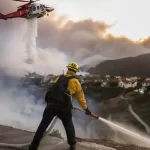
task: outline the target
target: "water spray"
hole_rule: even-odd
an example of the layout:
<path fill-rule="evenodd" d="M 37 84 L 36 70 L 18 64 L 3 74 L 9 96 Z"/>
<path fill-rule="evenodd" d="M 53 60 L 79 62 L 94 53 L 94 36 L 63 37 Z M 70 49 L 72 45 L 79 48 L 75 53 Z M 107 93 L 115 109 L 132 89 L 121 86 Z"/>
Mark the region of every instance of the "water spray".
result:
<path fill-rule="evenodd" d="M 96 119 L 105 123 L 110 126 L 118 129 L 124 132 L 124 133 L 136 138 L 137 139 L 140 141 L 141 141 L 146 144 L 145 147 L 146 145 L 150 146 L 150 140 L 139 135 L 124 128 L 114 123 L 112 123 L 112 122 L 100 117 L 97 115 L 92 113 L 91 116 L 92 117 Z M 76 110 L 86 113 L 84 112 L 86 111 L 76 106 L 73 106 L 73 109 Z"/>
<path fill-rule="evenodd" d="M 138 115 L 134 112 L 131 104 L 130 104 L 128 108 L 128 109 L 133 116 L 144 126 L 148 134 L 150 134 L 150 128 Z"/>
<path fill-rule="evenodd" d="M 35 63 L 33 62 L 35 61 L 37 57 L 37 53 L 36 40 L 37 34 L 38 36 L 37 32 L 38 24 L 37 26 L 38 22 L 37 24 L 37 18 L 32 18 L 34 19 L 27 20 L 27 31 L 25 41 L 26 39 L 25 43 L 26 41 L 26 47 L 27 59 L 24 61 L 29 64 Z"/>

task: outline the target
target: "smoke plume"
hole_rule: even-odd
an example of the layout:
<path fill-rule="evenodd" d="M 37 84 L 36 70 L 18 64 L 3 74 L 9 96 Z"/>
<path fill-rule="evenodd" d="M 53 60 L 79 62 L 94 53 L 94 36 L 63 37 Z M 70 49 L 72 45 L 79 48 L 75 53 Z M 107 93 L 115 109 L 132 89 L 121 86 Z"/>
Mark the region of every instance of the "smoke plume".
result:
<path fill-rule="evenodd" d="M 82 61 L 87 59 L 92 60 L 94 60 L 86 63 L 94 63 L 92 64 L 102 61 L 101 57 L 105 58 L 105 60 L 110 59 L 122 58 L 124 57 L 135 56 L 146 53 L 150 53 L 149 48 L 148 48 L 142 45 L 144 44 L 140 42 L 134 42 L 129 39 L 125 37 L 115 37 L 112 35 L 106 34 L 107 29 L 113 27 L 112 25 L 108 25 L 102 22 L 94 21 L 90 19 L 86 20 L 82 20 L 77 22 L 72 21 L 61 18 L 53 17 L 49 19 L 41 19 L 39 22 L 39 27 L 38 31 L 39 35 L 37 39 L 38 43 L 39 46 L 44 48 L 45 47 L 49 47 L 49 44 L 50 45 L 60 50 L 68 55 L 72 59 L 74 59 L 81 63 L 82 63 Z M 91 59 L 95 57 L 93 56 L 97 56 L 97 60 L 93 59 Z"/>
<path fill-rule="evenodd" d="M 69 20 L 66 16 L 57 17 L 53 11 L 48 18 L 46 17 L 38 19 L 38 31 L 37 44 L 37 48 L 45 49 L 49 49 L 50 54 L 52 48 L 56 49 L 62 53 L 67 57 L 68 61 L 76 61 L 80 64 L 92 64 L 94 65 L 103 61 L 103 60 L 121 58 L 131 56 L 135 56 L 146 53 L 149 53 L 149 47 L 145 47 L 142 41 L 135 42 L 125 37 L 115 37 L 112 35 L 106 34 L 108 29 L 113 27 L 113 25 L 109 25 L 103 22 L 99 21 L 93 21 L 92 19 L 88 19 L 77 21 L 73 21 Z M 17 6 L 21 5 L 20 3 L 12 2 L 7 3 L 3 0 L 1 0 L 0 12 L 4 13 L 4 14 L 15 10 Z M 18 21 L 17 26 L 21 24 L 22 21 L 19 18 L 14 21 L 1 21 L 0 25 L 2 30 L 8 30 L 6 29 L 15 30 L 12 26 L 16 20 Z M 95 58 L 96 55 L 96 60 Z"/>

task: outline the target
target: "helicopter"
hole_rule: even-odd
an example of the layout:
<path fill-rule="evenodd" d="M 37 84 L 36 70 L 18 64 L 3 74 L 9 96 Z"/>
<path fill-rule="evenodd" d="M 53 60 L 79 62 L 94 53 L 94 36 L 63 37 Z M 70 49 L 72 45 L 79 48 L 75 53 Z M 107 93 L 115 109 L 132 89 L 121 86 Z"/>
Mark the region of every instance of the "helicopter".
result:
<path fill-rule="evenodd" d="M 43 4 L 37 3 L 35 2 L 37 1 L 41 1 L 39 0 L 32 0 L 28 1 L 24 0 L 12 0 L 14 1 L 25 2 L 29 2 L 25 4 L 18 7 L 17 10 L 17 11 L 4 15 L 0 13 L 0 19 L 4 19 L 5 20 L 15 18 L 26 18 L 24 19 L 39 18 L 44 17 L 45 15 L 49 16 L 49 13 L 53 11 L 55 9 L 53 8 Z"/>

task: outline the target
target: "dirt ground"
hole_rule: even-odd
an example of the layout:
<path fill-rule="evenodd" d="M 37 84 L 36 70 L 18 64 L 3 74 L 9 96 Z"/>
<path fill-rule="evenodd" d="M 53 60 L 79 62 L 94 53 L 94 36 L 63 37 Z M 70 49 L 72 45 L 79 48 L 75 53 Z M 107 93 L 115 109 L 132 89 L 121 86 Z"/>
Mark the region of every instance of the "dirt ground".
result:
<path fill-rule="evenodd" d="M 17 129 L 13 129 L 15 128 L 0 125 L 0 143 L 18 144 L 21 144 L 30 143 L 33 137 L 34 133 L 29 132 Z M 150 148 L 138 147 L 139 146 L 129 145 L 125 145 L 121 144 L 108 140 L 89 139 L 83 139 L 78 137 L 77 140 L 79 142 L 88 142 L 95 143 L 99 145 L 103 145 L 104 146 L 113 148 L 117 150 L 150 150 Z M 39 150 L 67 150 L 68 145 L 67 142 L 65 142 L 58 138 L 47 136 L 43 141 L 40 146 Z M 2 146 L 0 146 L 0 150 L 12 150 L 12 148 L 5 148 Z M 80 149 L 82 148 L 78 149 L 76 150 L 82 150 Z M 26 149 L 25 147 L 22 149 Z M 62 141 L 62 144 L 58 144 L 61 143 Z"/>
<path fill-rule="evenodd" d="M 114 148 L 118 150 L 150 150 L 150 148 L 138 147 L 139 146 L 130 145 L 126 145 L 120 144 L 109 140 L 103 139 L 105 140 L 91 139 L 83 139 L 78 137 L 77 140 L 79 142 L 93 142 L 94 143 L 103 145 L 109 147 Z"/>

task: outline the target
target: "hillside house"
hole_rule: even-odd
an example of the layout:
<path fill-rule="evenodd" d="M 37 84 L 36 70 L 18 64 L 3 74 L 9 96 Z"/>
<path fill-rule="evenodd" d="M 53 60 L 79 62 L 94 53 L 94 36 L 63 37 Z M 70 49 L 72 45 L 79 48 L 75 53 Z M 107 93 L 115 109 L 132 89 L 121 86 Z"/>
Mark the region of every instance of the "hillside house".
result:
<path fill-rule="evenodd" d="M 82 85 L 84 82 L 84 76 L 82 75 L 78 75 L 79 80 Z"/>
<path fill-rule="evenodd" d="M 150 86 L 150 80 L 146 80 L 142 83 L 142 87 L 145 87 Z"/>
<path fill-rule="evenodd" d="M 146 78 L 145 81 L 146 81 L 150 80 L 150 78 Z"/>
<path fill-rule="evenodd" d="M 126 80 L 134 81 L 140 79 L 140 78 L 135 76 L 135 77 L 126 78 Z"/>
<path fill-rule="evenodd" d="M 40 78 L 43 77 L 35 72 L 32 73 L 29 73 L 29 74 L 25 76 L 25 78 L 32 79 L 36 78 Z"/>
<path fill-rule="evenodd" d="M 105 78 L 108 79 L 112 76 L 109 75 L 105 75 Z"/>
<path fill-rule="evenodd" d="M 137 81 L 135 80 L 130 80 L 132 81 L 128 80 L 120 80 L 118 84 L 118 86 L 126 89 L 129 88 L 135 88 L 137 85 Z"/>
<path fill-rule="evenodd" d="M 102 80 L 101 85 L 101 87 L 109 87 L 109 83 L 108 80 Z"/>
<path fill-rule="evenodd" d="M 120 76 L 116 76 L 114 77 L 119 80 L 123 77 Z"/>

